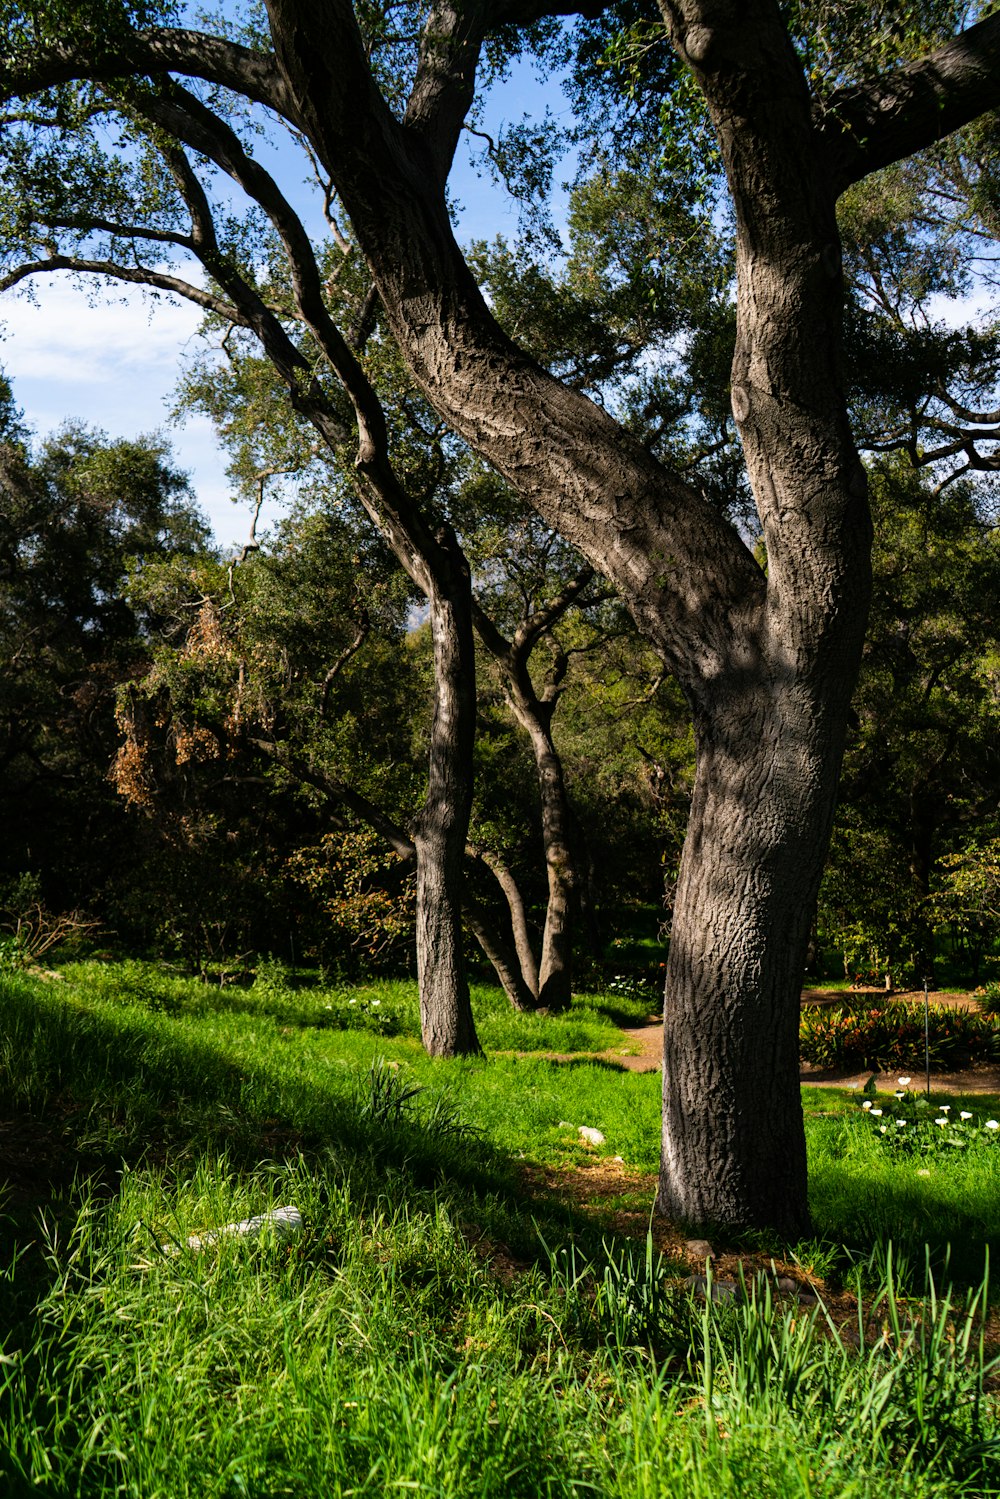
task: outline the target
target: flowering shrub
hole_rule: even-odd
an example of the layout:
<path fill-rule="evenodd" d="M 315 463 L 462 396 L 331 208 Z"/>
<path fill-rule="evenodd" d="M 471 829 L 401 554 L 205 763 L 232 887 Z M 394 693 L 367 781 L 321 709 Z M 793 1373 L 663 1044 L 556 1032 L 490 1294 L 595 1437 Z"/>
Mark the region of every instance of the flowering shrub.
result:
<path fill-rule="evenodd" d="M 980 1013 L 993 1017 L 1000 1017 L 1000 982 L 992 981 L 975 992 Z"/>
<path fill-rule="evenodd" d="M 353 995 L 336 991 L 327 991 L 315 1021 L 319 1026 L 337 1029 L 363 1029 L 382 1036 L 393 1036 L 399 1034 L 403 1028 L 400 1016 L 389 1002 L 377 997 Z"/>
<path fill-rule="evenodd" d="M 652 1009 L 661 1008 L 663 999 L 662 986 L 662 978 L 654 981 L 651 977 L 635 974 L 616 974 L 603 982 L 602 987 L 607 995 L 621 995 L 628 998 L 641 999 L 648 1002 Z"/>
<path fill-rule="evenodd" d="M 800 1024 L 800 1054 L 803 1060 L 825 1068 L 852 1070 L 866 1068 L 883 1070 L 922 1062 L 924 1051 L 924 1016 L 922 1007 L 897 1001 L 856 1008 L 811 1009 L 804 1012 Z M 933 1066 L 945 1068 L 1000 1060 L 1000 1024 L 991 1016 L 933 1005 L 930 1010 L 930 1058 Z"/>
<path fill-rule="evenodd" d="M 904 1154 L 939 1154 L 943 1151 L 966 1149 L 971 1143 L 984 1144 L 996 1143 L 1000 1132 L 1000 1122 L 992 1118 L 980 1120 L 969 1110 L 955 1110 L 952 1105 L 935 1103 L 906 1089 L 910 1078 L 901 1077 L 892 1103 L 868 1096 L 859 1107 L 884 1148 Z"/>

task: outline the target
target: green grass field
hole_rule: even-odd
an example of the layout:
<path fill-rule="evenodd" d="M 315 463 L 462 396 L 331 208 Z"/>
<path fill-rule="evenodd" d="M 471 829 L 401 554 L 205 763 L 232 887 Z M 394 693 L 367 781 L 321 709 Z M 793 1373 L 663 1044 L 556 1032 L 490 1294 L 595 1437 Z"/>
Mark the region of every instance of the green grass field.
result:
<path fill-rule="evenodd" d="M 816 1237 L 793 1247 L 752 1239 L 724 1246 L 748 1264 L 745 1300 L 705 1304 L 681 1285 L 688 1267 L 659 1254 L 644 1233 L 657 1159 L 659 1078 L 592 1061 L 585 1054 L 622 1045 L 615 1022 L 641 1018 L 643 1002 L 590 996 L 564 1017 L 515 1017 L 492 990 L 474 995 L 486 1059 L 434 1063 L 420 1053 L 412 985 L 293 988 L 275 969 L 250 989 L 216 989 L 134 964 L 74 964 L 60 980 L 0 979 L 0 1112 L 19 1144 L 0 1231 L 0 1493 L 150 1498 L 404 1494 L 433 1496 L 706 1495 L 947 1495 L 1000 1493 L 1000 1440 L 990 1367 L 992 1324 L 981 1317 L 985 1253 L 1000 1229 L 1000 1146 L 984 1122 L 1000 1108 L 996 1099 L 953 1100 L 956 1128 L 928 1128 L 905 1145 L 845 1093 L 804 1089 Z M 196 1251 L 186 1238 L 294 1202 L 305 1226 L 294 1239 L 224 1237 Z M 778 1297 L 765 1270 L 772 1255 L 824 1277 L 819 1306 Z M 587 1166 L 622 1172 L 623 1197 L 586 1198 Z M 621 1202 L 635 1210 L 636 1237 L 612 1229 Z M 607 1142 L 594 1151 L 576 1133 L 582 1123 L 601 1129 Z"/>

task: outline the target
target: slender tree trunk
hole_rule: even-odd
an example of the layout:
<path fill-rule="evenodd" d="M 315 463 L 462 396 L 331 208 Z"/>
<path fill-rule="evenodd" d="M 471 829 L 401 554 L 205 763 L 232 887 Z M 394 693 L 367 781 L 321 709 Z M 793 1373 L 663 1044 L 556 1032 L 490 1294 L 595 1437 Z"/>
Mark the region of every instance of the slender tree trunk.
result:
<path fill-rule="evenodd" d="M 532 946 L 527 916 L 521 892 L 511 871 L 496 855 L 485 849 L 476 848 L 471 851 L 475 859 L 490 872 L 503 894 L 508 912 L 515 959 L 523 988 L 531 997 L 530 1004 L 516 1006 L 520 1008 L 536 1008 L 538 1004 L 539 984 L 538 966 Z"/>
<path fill-rule="evenodd" d="M 526 912 L 521 892 L 511 871 L 497 855 L 479 846 L 469 845 L 466 856 L 473 867 L 479 866 L 493 879 L 504 897 L 505 925 L 501 928 L 488 910 L 477 900 L 471 885 L 467 884 L 464 909 L 466 923 L 494 968 L 502 986 L 517 1010 L 533 1010 L 538 1008 L 539 980 L 537 963 L 532 946 Z"/>
<path fill-rule="evenodd" d="M 541 801 L 541 819 L 548 892 L 539 975 L 539 1004 L 550 1010 L 564 1010 L 570 1006 L 572 994 L 572 950 L 574 921 L 577 905 L 577 872 L 571 836 L 571 815 L 561 763 L 548 726 L 536 715 L 527 723 L 535 756 Z"/>
<path fill-rule="evenodd" d="M 472 766 L 476 702 L 470 581 L 466 564 L 456 545 L 451 548 L 455 578 L 446 594 L 437 579 L 428 596 L 434 656 L 435 703 L 430 746 L 427 800 L 413 830 L 417 854 L 416 923 L 417 960 L 423 1045 L 430 1055 L 447 1057 L 481 1051 L 474 1024 L 464 959 L 462 925 L 462 893 L 467 835 L 472 799 Z"/>
<path fill-rule="evenodd" d="M 474 605 L 474 617 L 481 638 L 500 668 L 507 702 L 516 720 L 529 736 L 535 760 L 541 807 L 541 828 L 547 876 L 548 892 L 540 968 L 533 978 L 540 1005 L 551 1010 L 566 1010 L 571 1002 L 572 929 L 579 897 L 579 880 L 572 818 L 561 761 L 552 737 L 552 719 L 562 692 L 569 657 L 559 650 L 541 693 L 537 691 L 529 669 L 531 655 L 539 640 L 579 597 L 593 576 L 589 565 L 565 586 L 562 593 L 523 618 L 511 641 L 506 640 L 482 609 Z M 524 974 L 529 983 L 534 962 L 522 910 L 520 923 L 513 899 L 509 900 Z"/>
<path fill-rule="evenodd" d="M 520 1012 L 532 1012 L 538 1008 L 537 997 L 527 984 L 515 949 L 503 939 L 492 922 L 486 919 L 476 903 L 467 897 L 464 908 L 465 921 L 491 965 L 513 1007 Z"/>

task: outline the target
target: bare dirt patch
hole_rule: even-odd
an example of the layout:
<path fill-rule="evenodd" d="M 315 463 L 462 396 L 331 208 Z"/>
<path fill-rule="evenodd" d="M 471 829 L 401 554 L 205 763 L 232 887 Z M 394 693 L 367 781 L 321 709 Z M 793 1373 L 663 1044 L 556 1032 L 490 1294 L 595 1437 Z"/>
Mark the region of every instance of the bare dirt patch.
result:
<path fill-rule="evenodd" d="M 595 1060 L 612 1063 L 630 1071 L 644 1072 L 658 1070 L 662 1064 L 662 1019 L 652 1015 L 642 1026 L 621 1028 L 623 1047 L 586 1055 Z M 1000 1094 L 1000 1066 L 977 1065 L 963 1070 L 931 1073 L 931 1091 L 952 1094 Z M 872 1072 L 839 1072 L 820 1069 L 807 1063 L 802 1066 L 799 1080 L 804 1084 L 837 1088 L 861 1088 L 868 1081 Z M 865 1002 L 865 998 L 885 998 L 885 990 L 852 990 L 811 988 L 803 991 L 803 1007 Z M 931 997 L 932 1003 L 950 1008 L 976 1009 L 976 1000 L 971 994 L 957 991 L 935 991 Z M 898 1086 L 898 1073 L 877 1074 L 876 1086 L 879 1092 L 893 1092 Z M 923 990 L 895 991 L 892 999 L 915 1003 L 923 1000 Z M 913 1088 L 920 1089 L 925 1075 L 915 1067 L 911 1071 Z M 578 1053 L 573 1059 L 554 1056 L 554 1060 L 584 1060 Z"/>

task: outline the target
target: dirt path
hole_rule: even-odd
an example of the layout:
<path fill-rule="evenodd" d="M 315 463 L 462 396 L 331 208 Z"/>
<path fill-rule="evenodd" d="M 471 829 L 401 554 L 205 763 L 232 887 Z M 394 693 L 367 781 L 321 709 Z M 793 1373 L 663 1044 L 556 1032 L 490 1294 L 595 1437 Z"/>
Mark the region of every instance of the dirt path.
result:
<path fill-rule="evenodd" d="M 613 1062 L 630 1071 L 643 1072 L 659 1070 L 662 1058 L 662 1021 L 651 1016 L 643 1026 L 622 1028 L 623 1045 L 600 1054 L 600 1059 Z M 1000 1094 L 1000 1067 L 983 1065 L 956 1072 L 931 1072 L 931 1094 Z M 812 1086 L 861 1089 L 871 1076 L 870 1070 L 850 1073 L 827 1071 L 803 1063 L 799 1081 Z M 807 1006 L 840 1003 L 848 996 L 843 990 L 810 989 L 803 992 L 803 1004 Z M 967 993 L 941 992 L 933 994 L 932 1003 L 946 1007 L 970 1009 L 975 1008 L 975 1000 Z M 893 1092 L 899 1085 L 897 1072 L 877 1074 L 876 1087 L 880 1092 Z M 919 1091 L 924 1087 L 924 1072 L 915 1062 L 910 1071 L 911 1089 Z M 922 999 L 922 991 L 907 991 L 892 997 L 905 1000 Z M 863 997 L 856 991 L 849 991 L 851 998 Z"/>

